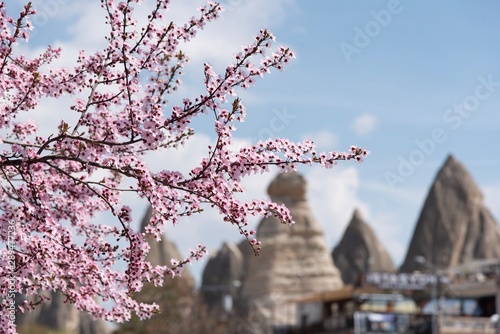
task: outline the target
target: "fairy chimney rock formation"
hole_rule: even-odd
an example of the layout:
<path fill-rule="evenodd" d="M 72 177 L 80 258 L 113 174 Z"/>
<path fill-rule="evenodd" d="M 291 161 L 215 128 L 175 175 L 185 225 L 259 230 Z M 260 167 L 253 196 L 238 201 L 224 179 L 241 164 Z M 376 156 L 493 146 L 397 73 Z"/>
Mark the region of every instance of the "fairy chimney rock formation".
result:
<path fill-rule="evenodd" d="M 246 275 L 240 293 L 240 302 L 247 307 L 246 312 L 269 320 L 276 324 L 283 324 L 295 322 L 295 311 L 290 309 L 290 301 L 315 293 L 336 289 L 342 286 L 342 282 L 339 271 L 335 266 L 327 248 L 322 230 L 312 214 L 306 199 L 306 181 L 303 176 L 296 172 L 280 173 L 268 187 L 268 193 L 273 201 L 287 205 L 295 222 L 293 226 L 284 225 L 274 217 L 263 218 L 257 227 L 257 239 L 262 242 L 261 256 L 245 256 L 245 267 Z"/>
<path fill-rule="evenodd" d="M 395 267 L 393 261 L 388 252 L 379 240 L 373 230 L 364 220 L 360 212 L 356 209 L 350 222 L 344 233 L 342 239 L 334 249 L 332 255 L 334 262 L 341 273 L 344 284 L 357 284 L 361 274 L 369 272 L 395 272 Z"/>
<path fill-rule="evenodd" d="M 448 268 L 475 259 L 500 258 L 500 228 L 490 212 L 484 205 L 481 191 L 463 165 L 450 155 L 438 173 L 430 189 L 414 231 L 413 237 L 404 262 L 400 270 L 407 273 L 416 270 L 424 271 L 433 265 L 437 269 Z M 416 261 L 417 256 L 424 258 L 429 262 L 425 265 Z"/>
<path fill-rule="evenodd" d="M 204 269 L 202 279 L 201 291 L 205 302 L 210 309 L 220 309 L 225 307 L 224 303 L 227 296 L 231 296 L 232 299 L 236 298 L 239 286 L 240 288 L 243 272 L 243 257 L 241 252 L 237 245 L 230 243 L 224 243 L 219 251 L 212 253 Z"/>
<path fill-rule="evenodd" d="M 150 248 L 146 258 L 153 266 L 164 265 L 171 266 L 171 259 L 184 260 L 180 253 L 176 245 L 171 241 L 170 241 L 164 234 L 159 242 L 154 238 L 149 238 L 148 241 Z M 151 206 L 149 206 L 141 222 L 140 230 L 144 233 L 146 227 L 149 223 L 152 217 L 153 213 Z M 182 279 L 185 279 L 190 282 L 190 284 L 194 286 L 194 279 L 188 270 L 184 269 L 182 273 Z"/>
<path fill-rule="evenodd" d="M 67 297 L 58 291 L 52 291 L 45 294 L 51 299 L 37 306 L 33 311 L 25 313 L 19 313 L 16 318 L 16 325 L 19 333 L 28 333 L 34 330 L 49 332 L 62 332 L 70 334 L 106 334 L 107 330 L 105 322 L 101 319 L 94 320 L 92 316 L 85 312 L 81 312 L 76 309 L 74 305 L 66 302 Z M 21 304 L 25 300 L 24 296 L 19 295 L 16 299 L 16 303 Z"/>

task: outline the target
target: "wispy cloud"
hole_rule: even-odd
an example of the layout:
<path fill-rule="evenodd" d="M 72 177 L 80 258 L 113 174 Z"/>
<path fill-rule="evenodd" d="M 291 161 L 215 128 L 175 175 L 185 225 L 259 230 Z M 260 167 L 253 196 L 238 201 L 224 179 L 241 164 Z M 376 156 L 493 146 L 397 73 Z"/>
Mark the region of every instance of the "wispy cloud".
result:
<path fill-rule="evenodd" d="M 399 220 L 396 214 L 387 212 L 378 212 L 368 216 L 365 221 L 371 226 L 382 245 L 387 249 L 397 268 L 403 260 L 407 249 L 407 241 L 401 238 L 404 229 L 404 225 L 399 223 Z"/>
<path fill-rule="evenodd" d="M 308 182 L 308 198 L 314 215 L 316 216 L 324 231 L 328 246 L 332 247 L 338 242 L 346 227 L 350 219 L 355 208 L 359 208 L 363 212 L 369 212 L 369 206 L 359 198 L 358 193 L 360 186 L 360 179 L 358 171 L 355 167 L 342 168 L 338 166 L 330 170 L 315 166 L 307 170 L 305 175 Z"/>
<path fill-rule="evenodd" d="M 337 149 L 340 143 L 339 135 L 327 130 L 323 130 L 318 132 L 314 133 L 305 134 L 302 138 L 304 139 L 308 139 L 312 140 L 315 144 L 318 150 L 332 150 Z"/>
<path fill-rule="evenodd" d="M 373 133 L 376 129 L 379 123 L 378 119 L 375 115 L 367 113 L 365 113 L 355 118 L 351 125 L 351 129 L 356 135 L 361 136 L 367 135 Z"/>
<path fill-rule="evenodd" d="M 497 184 L 486 185 L 488 186 L 483 186 L 482 188 L 484 195 L 484 201 L 486 206 L 492 213 L 497 221 L 498 223 L 500 220 L 500 183 L 495 183 Z"/>
<path fill-rule="evenodd" d="M 220 20 L 211 23 L 202 31 L 200 31 L 195 39 L 184 46 L 183 49 L 190 58 L 194 65 L 198 65 L 204 62 L 209 62 L 218 70 L 224 69 L 232 60 L 232 55 L 240 51 L 242 46 L 251 43 L 254 37 L 262 28 L 266 27 L 270 28 L 280 26 L 284 21 L 288 13 L 295 8 L 296 0 L 279 0 L 270 2 L 263 0 L 242 0 L 240 1 L 222 1 L 221 5 L 225 9 Z M 175 8 L 174 17 L 182 22 L 192 15 L 195 8 L 190 2 L 180 1 L 172 1 L 172 8 Z M 207 1 L 197 1 L 196 4 L 200 6 Z"/>

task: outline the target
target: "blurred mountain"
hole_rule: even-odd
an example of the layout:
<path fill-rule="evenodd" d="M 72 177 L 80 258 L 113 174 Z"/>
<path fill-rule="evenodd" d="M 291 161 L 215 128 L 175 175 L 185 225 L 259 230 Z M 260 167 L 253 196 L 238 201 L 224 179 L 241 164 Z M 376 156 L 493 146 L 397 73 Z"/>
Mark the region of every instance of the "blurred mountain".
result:
<path fill-rule="evenodd" d="M 160 241 L 157 242 L 155 238 L 149 238 L 148 242 L 150 249 L 146 258 L 153 266 L 161 265 L 162 266 L 166 265 L 171 267 L 171 259 L 175 259 L 180 261 L 184 259 L 180 253 L 175 243 L 168 239 L 164 234 Z M 149 206 L 141 221 L 140 229 L 143 234 L 152 217 L 153 213 L 153 208 Z M 186 281 L 194 287 L 194 280 L 192 276 L 189 271 L 185 269 L 182 274 L 182 279 Z"/>
<path fill-rule="evenodd" d="M 396 269 L 392 259 L 384 246 L 379 240 L 374 231 L 364 220 L 359 210 L 356 209 L 349 224 L 344 233 L 343 237 L 333 251 L 332 256 L 337 267 L 341 273 L 344 284 L 353 284 L 357 283 L 361 275 L 371 271 L 376 272 L 394 272 Z"/>
<path fill-rule="evenodd" d="M 243 256 L 237 245 L 230 243 L 224 243 L 220 250 L 212 253 L 204 269 L 203 273 L 202 282 L 200 290 L 204 300 L 209 309 L 219 311 L 231 307 L 226 303 L 232 303 L 233 300 L 237 298 L 238 290 L 241 284 L 243 277 Z M 250 248 L 248 243 L 246 247 Z"/>
<path fill-rule="evenodd" d="M 102 334 L 107 332 L 105 322 L 99 319 L 95 321 L 88 313 L 79 311 L 71 304 L 65 303 L 66 297 L 60 292 L 54 291 L 49 293 L 50 299 L 37 307 L 32 311 L 28 313 L 19 313 L 16 318 L 16 324 L 18 333 L 23 334 L 47 334 L 52 333 L 57 334 L 61 333 L 70 334 Z M 17 301 L 20 305 L 25 298 L 22 296 L 18 296 Z"/>
<path fill-rule="evenodd" d="M 243 279 L 238 302 L 240 314 L 251 315 L 252 318 L 258 318 L 264 323 L 270 321 L 283 324 L 295 322 L 295 310 L 290 309 L 289 301 L 304 297 L 314 293 L 335 289 L 342 286 L 342 280 L 339 272 L 333 262 L 324 239 L 323 231 L 313 216 L 306 198 L 307 183 L 303 176 L 295 172 L 280 173 L 271 183 L 268 188 L 268 193 L 273 201 L 287 206 L 295 222 L 293 226 L 284 225 L 275 217 L 264 218 L 259 224 L 257 230 L 257 239 L 262 242 L 261 256 L 256 257 L 250 252 L 246 252 L 244 268 L 246 273 Z"/>
<path fill-rule="evenodd" d="M 487 259 L 500 258 L 500 228 L 490 212 L 484 205 L 482 193 L 469 173 L 462 164 L 450 155 L 437 174 L 428 194 L 421 212 L 405 259 L 400 270 L 404 272 L 411 272 L 415 270 L 424 271 L 433 265 L 437 268 L 446 268 L 455 266 L 474 259 Z M 415 260 L 418 256 L 426 259 L 427 263 L 420 263 Z"/>
<path fill-rule="evenodd" d="M 135 294 L 135 298 L 140 301 L 146 303 L 155 303 L 159 305 L 160 309 L 160 313 L 153 316 L 149 319 L 141 321 L 136 315 L 132 316 L 131 320 L 123 324 L 116 330 L 112 333 L 118 334 L 153 333 L 166 333 L 175 334 L 188 333 L 194 331 L 199 332 L 193 325 L 193 318 L 196 318 L 192 314 L 195 307 L 197 295 L 194 292 L 194 279 L 188 270 L 184 269 L 181 277 L 171 278 L 166 276 L 163 286 L 155 286 L 150 283 L 146 283 L 141 291 Z M 170 259 L 184 260 L 175 244 L 164 235 L 159 242 L 154 238 L 147 239 L 150 249 L 146 258 L 153 266 L 171 266 Z M 144 215 L 139 229 L 144 233 L 154 213 L 150 206 Z"/>

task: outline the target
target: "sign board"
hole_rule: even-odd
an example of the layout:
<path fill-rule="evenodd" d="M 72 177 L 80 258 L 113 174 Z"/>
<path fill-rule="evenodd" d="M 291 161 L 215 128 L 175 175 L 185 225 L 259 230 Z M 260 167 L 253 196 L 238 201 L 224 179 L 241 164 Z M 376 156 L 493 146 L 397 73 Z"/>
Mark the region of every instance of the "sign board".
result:
<path fill-rule="evenodd" d="M 450 281 L 448 277 L 416 272 L 411 274 L 405 273 L 388 273 L 372 272 L 366 274 L 365 280 L 365 284 L 379 287 L 380 289 L 395 290 L 422 290 L 427 289 L 433 285 L 439 279 L 440 284 L 448 284 Z"/>

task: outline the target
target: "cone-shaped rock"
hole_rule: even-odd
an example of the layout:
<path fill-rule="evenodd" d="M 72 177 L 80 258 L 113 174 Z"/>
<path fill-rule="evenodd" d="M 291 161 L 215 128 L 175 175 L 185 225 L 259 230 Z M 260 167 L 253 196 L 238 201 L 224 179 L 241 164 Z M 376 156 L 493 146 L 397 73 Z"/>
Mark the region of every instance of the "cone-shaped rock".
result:
<path fill-rule="evenodd" d="M 229 306 L 224 304 L 227 296 L 231 296 L 232 299 L 236 298 L 239 287 L 240 287 L 243 273 L 243 258 L 240 249 L 234 244 L 228 243 L 224 243 L 220 250 L 213 253 L 207 263 L 203 272 L 201 290 L 205 302 L 210 309 L 220 309 Z"/>
<path fill-rule="evenodd" d="M 30 333 L 34 331 L 59 331 L 70 334 L 88 334 L 107 333 L 104 321 L 100 320 L 94 320 L 88 313 L 78 311 L 73 305 L 66 302 L 67 297 L 57 291 L 53 291 L 47 294 L 51 299 L 36 307 L 33 311 L 26 313 L 19 313 L 16 320 L 19 333 Z M 17 301 L 19 305 L 26 299 L 22 296 L 18 296 Z"/>
<path fill-rule="evenodd" d="M 195 296 L 193 293 L 194 281 L 188 270 L 185 268 L 181 277 L 170 278 L 166 276 L 162 286 L 156 286 L 151 282 L 146 282 L 140 291 L 134 294 L 134 297 L 138 302 L 150 304 L 154 303 L 159 306 L 160 312 L 148 319 L 141 320 L 134 314 L 130 320 L 120 325 L 113 333 L 118 334 L 141 333 L 189 333 L 194 330 L 192 313 L 197 309 Z M 155 238 L 148 238 L 147 241 L 150 247 L 148 252 L 146 258 L 153 266 L 172 266 L 171 259 L 183 260 L 184 258 L 177 249 L 176 245 L 172 242 L 163 234 L 158 242 Z M 140 223 L 140 231 L 144 233 L 154 213 L 150 205 Z"/>
<path fill-rule="evenodd" d="M 273 201 L 284 204 L 288 207 L 295 221 L 293 226 L 282 225 L 275 217 L 265 218 L 259 224 L 257 230 L 257 239 L 262 242 L 262 251 L 259 257 L 252 256 L 246 258 L 245 268 L 246 274 L 243 283 L 239 302 L 247 307 L 246 312 L 277 324 L 291 323 L 295 321 L 295 309 L 291 306 L 290 301 L 313 293 L 335 289 L 342 285 L 339 271 L 334 265 L 325 242 L 323 233 L 312 213 L 306 200 L 306 182 L 303 176 L 295 172 L 279 174 L 272 182 L 268 188 L 268 193 Z"/>
<path fill-rule="evenodd" d="M 360 212 L 356 209 L 350 222 L 344 233 L 342 239 L 332 252 L 332 256 L 337 267 L 340 271 L 345 284 L 354 284 L 358 282 L 360 275 L 371 271 L 382 272 L 391 272 L 395 271 L 395 266 L 389 254 L 386 249 L 378 239 L 374 231 L 363 219 Z"/>
<path fill-rule="evenodd" d="M 164 265 L 171 266 L 171 259 L 182 260 L 183 258 L 177 248 L 174 242 L 170 241 L 164 234 L 160 241 L 156 241 L 156 239 L 152 238 L 148 239 L 148 243 L 150 247 L 150 249 L 146 258 L 153 266 Z M 146 227 L 149 223 L 152 217 L 153 211 L 150 205 L 141 222 L 141 227 L 140 225 L 141 232 L 145 232 Z M 188 280 L 194 286 L 194 279 L 186 268 L 182 274 L 182 278 Z"/>
<path fill-rule="evenodd" d="M 489 211 L 483 204 L 483 197 L 481 192 L 470 175 L 461 163 L 456 160 L 453 156 L 449 156 L 437 175 L 428 194 L 419 218 L 404 262 L 400 271 L 409 272 L 416 270 L 426 270 L 425 266 L 414 259 L 419 256 L 428 260 L 427 267 L 434 263 L 436 268 L 448 268 L 473 259 L 500 258 L 500 228 Z"/>

